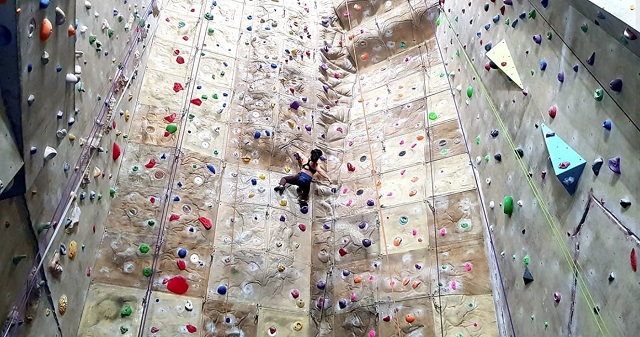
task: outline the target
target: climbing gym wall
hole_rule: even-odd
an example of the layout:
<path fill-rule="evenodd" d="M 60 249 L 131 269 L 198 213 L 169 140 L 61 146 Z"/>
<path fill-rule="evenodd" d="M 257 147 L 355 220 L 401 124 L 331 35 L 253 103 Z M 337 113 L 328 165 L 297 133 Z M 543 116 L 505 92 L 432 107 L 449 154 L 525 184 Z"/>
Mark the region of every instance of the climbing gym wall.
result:
<path fill-rule="evenodd" d="M 19 53 L 20 92 L 22 125 L 20 132 L 24 145 L 26 195 L 15 200 L 11 199 L 11 207 L 7 207 L 6 228 L 33 226 L 31 235 L 37 238 L 37 245 L 17 235 L 11 238 L 32 247 L 13 250 L 15 268 L 32 270 L 24 273 L 23 284 L 16 287 L 6 308 L 7 320 L 3 335 L 48 336 L 76 336 L 98 246 L 101 240 L 119 165 L 117 143 L 128 137 L 130 117 L 134 110 L 146 58 L 146 48 L 154 28 L 153 13 L 158 14 L 153 1 L 96 2 L 84 1 L 41 1 L 0 5 L 15 15 L 16 42 Z M 28 215 L 28 219 L 17 219 L 14 215 Z"/>
<path fill-rule="evenodd" d="M 640 325 L 636 316 L 637 301 L 628 295 L 638 290 L 637 252 L 640 247 L 637 235 L 638 159 L 639 119 L 635 94 L 640 86 L 638 27 L 633 27 L 587 1 L 444 1 L 437 34 L 472 158 L 482 191 L 483 205 L 490 225 L 492 242 L 499 253 L 498 264 L 508 301 L 500 305 L 511 321 L 508 336 L 634 336 Z M 638 9 L 626 5 L 627 16 L 635 16 Z"/>

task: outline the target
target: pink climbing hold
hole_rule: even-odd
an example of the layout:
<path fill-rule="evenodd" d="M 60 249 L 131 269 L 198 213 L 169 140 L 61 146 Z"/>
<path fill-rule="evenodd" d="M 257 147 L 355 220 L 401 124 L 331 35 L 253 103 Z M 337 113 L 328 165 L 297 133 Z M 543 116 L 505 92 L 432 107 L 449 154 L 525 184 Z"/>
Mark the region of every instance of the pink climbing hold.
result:
<path fill-rule="evenodd" d="M 457 283 L 454 281 L 452 281 L 451 284 L 451 289 L 455 291 L 456 289 L 457 291 Z"/>
<path fill-rule="evenodd" d="M 467 272 L 471 271 L 472 267 L 470 263 L 468 262 L 464 264 L 465 268 L 465 269 Z"/>
<path fill-rule="evenodd" d="M 173 88 L 174 92 L 176 92 L 176 93 L 182 90 L 184 90 L 184 88 L 180 83 L 176 82 L 175 81 Z"/>
<path fill-rule="evenodd" d="M 145 167 L 149 169 L 153 168 L 156 164 L 156 162 L 154 158 L 151 158 L 147 164 L 145 164 Z"/>
<path fill-rule="evenodd" d="M 566 162 L 562 162 L 559 164 L 559 168 L 561 169 L 565 169 L 569 167 L 571 165 L 570 162 L 568 162 L 564 161 Z"/>
<path fill-rule="evenodd" d="M 300 295 L 299 291 L 296 289 L 295 289 L 291 291 L 291 296 L 295 299 L 297 299 Z"/>
<path fill-rule="evenodd" d="M 198 219 L 202 224 L 205 228 L 205 229 L 209 230 L 213 227 L 212 226 L 211 220 L 205 217 L 199 217 Z"/>
<path fill-rule="evenodd" d="M 169 220 L 170 221 L 174 221 L 180 219 L 180 216 L 179 215 L 174 213 L 175 214 L 171 214 Z"/>
<path fill-rule="evenodd" d="M 199 98 L 195 98 L 190 101 L 190 103 L 195 105 L 197 106 L 201 106 L 202 102 L 203 101 Z"/>
<path fill-rule="evenodd" d="M 186 325 L 187 330 L 191 333 L 195 333 L 197 330 L 198 329 L 194 326 L 190 324 L 188 324 L 189 325 Z"/>
<path fill-rule="evenodd" d="M 189 286 L 185 278 L 181 276 L 176 276 L 172 278 L 167 282 L 167 289 L 173 293 L 180 295 L 185 294 L 188 290 Z"/>
<path fill-rule="evenodd" d="M 151 333 L 156 333 L 160 331 L 159 328 L 158 328 L 154 326 L 155 327 L 153 327 L 150 329 Z"/>
<path fill-rule="evenodd" d="M 630 262 L 633 272 L 636 272 L 637 270 L 637 261 L 635 248 L 632 248 L 630 255 Z"/>
<path fill-rule="evenodd" d="M 119 146 L 116 142 L 113 143 L 112 156 L 113 160 L 115 161 L 119 158 L 121 154 L 121 150 Z"/>
<path fill-rule="evenodd" d="M 370 330 L 369 333 L 369 337 L 376 337 L 376 332 L 374 330 Z"/>
<path fill-rule="evenodd" d="M 440 231 L 440 235 L 444 237 L 446 234 L 446 229 L 444 228 L 443 227 Z"/>
<path fill-rule="evenodd" d="M 302 224 L 299 224 L 298 227 L 302 232 L 305 232 L 307 228 L 306 225 Z"/>

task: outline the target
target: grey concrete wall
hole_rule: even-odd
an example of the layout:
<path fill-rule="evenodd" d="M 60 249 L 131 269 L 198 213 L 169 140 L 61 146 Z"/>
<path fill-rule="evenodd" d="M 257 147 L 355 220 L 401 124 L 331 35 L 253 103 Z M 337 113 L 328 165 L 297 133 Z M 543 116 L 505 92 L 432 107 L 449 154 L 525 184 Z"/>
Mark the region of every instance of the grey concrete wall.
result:
<path fill-rule="evenodd" d="M 484 195 L 483 199 L 496 249 L 503 256 L 498 258 L 513 326 L 508 336 L 631 336 L 638 330 L 636 298 L 627 295 L 638 290 L 638 276 L 631 267 L 630 258 L 632 247 L 639 251 L 637 233 L 640 211 L 636 204 L 638 197 L 638 117 L 636 97 L 640 59 L 629 51 L 637 47 L 638 41 L 615 39 L 593 23 L 593 17 L 586 17 L 565 1 L 552 1 L 545 10 L 539 2 L 513 1 L 496 24 L 491 19 L 500 12 L 501 3 L 489 3 L 487 12 L 482 2 L 446 1 L 437 34 L 450 77 L 461 119 Z M 554 174 L 540 127 L 544 123 L 587 161 L 576 194 L 570 197 Z M 485 70 L 485 46 L 490 42 L 494 45 L 505 39 L 525 88 L 526 95 L 499 70 Z M 502 204 L 504 196 L 512 196 L 517 205 L 511 218 L 503 213 Z M 622 158 L 622 174 L 616 174 L 607 167 L 607 159 L 617 156 Z M 622 78 L 625 83 L 621 92 L 610 91 L 609 80 Z M 530 285 L 524 285 L 525 256 L 535 280 Z M 597 177 L 591 169 L 592 162 L 599 157 L 604 158 L 604 165 Z M 521 18 L 514 28 L 513 23 L 520 13 L 527 13 L 536 8 L 537 19 Z M 594 101 L 593 94 L 597 88 L 605 88 L 603 101 Z M 603 123 L 607 118 L 613 122 L 612 131 L 604 130 Z M 592 67 L 585 60 L 596 51 L 596 61 Z M 557 117 L 551 118 L 548 112 L 551 106 L 557 106 Z M 633 203 L 625 209 L 619 203 L 624 197 Z M 540 59 L 548 61 L 547 71 L 540 71 Z M 532 40 L 535 33 L 543 36 L 540 46 Z M 475 88 L 472 97 L 465 95 L 468 86 Z M 562 84 L 557 78 L 558 72 L 564 72 L 565 78 Z M 525 153 L 521 159 L 515 152 L 518 147 Z M 494 159 L 496 152 L 502 155 L 501 163 Z M 494 138 L 489 134 L 495 129 L 500 134 Z M 492 24 L 488 31 L 483 27 Z"/>

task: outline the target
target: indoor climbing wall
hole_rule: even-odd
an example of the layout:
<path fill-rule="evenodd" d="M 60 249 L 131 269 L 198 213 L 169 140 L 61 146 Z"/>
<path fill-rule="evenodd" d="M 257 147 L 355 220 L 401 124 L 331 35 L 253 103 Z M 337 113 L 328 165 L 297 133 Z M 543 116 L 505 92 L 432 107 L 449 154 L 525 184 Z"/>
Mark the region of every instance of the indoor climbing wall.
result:
<path fill-rule="evenodd" d="M 144 71 L 145 48 L 153 31 L 153 2 L 127 1 L 114 3 L 82 1 L 41 1 L 18 4 L 16 9 L 18 46 L 20 53 L 21 96 L 26 185 L 27 193 L 22 201 L 15 201 L 18 214 L 29 215 L 29 221 L 21 220 L 19 226 L 31 223 L 38 242 L 23 241 L 34 247 L 14 251 L 14 264 L 31 264 L 27 282 L 15 288 L 13 312 L 7 319 L 7 326 L 24 325 L 7 331 L 11 335 L 73 335 L 77 332 L 97 250 L 100 242 L 119 166 L 117 144 L 128 137 L 130 117 L 134 108 L 141 82 L 138 78 L 138 71 Z M 21 255 L 26 255 L 25 262 L 16 262 Z M 34 261 L 34 256 L 43 257 Z"/>
<path fill-rule="evenodd" d="M 638 30 L 587 1 L 506 1 L 445 1 L 438 22 L 437 37 L 446 62 L 447 74 L 454 88 L 456 102 L 482 192 L 484 209 L 487 213 L 507 301 L 500 305 L 508 320 L 508 336 L 570 335 L 575 336 L 628 336 L 639 328 L 635 314 L 636 300 L 627 295 L 637 290 L 637 251 L 640 247 L 637 235 L 637 140 L 640 135 L 635 94 L 640 84 Z M 627 6 L 625 16 L 637 16 L 635 6 Z"/>

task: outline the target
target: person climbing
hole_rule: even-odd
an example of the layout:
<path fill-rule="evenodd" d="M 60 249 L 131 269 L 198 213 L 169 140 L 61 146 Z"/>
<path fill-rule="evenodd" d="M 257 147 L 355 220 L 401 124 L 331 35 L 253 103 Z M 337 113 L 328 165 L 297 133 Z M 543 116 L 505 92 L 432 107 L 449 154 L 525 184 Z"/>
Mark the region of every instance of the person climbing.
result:
<path fill-rule="evenodd" d="M 313 176 L 317 173 L 324 178 L 331 184 L 331 180 L 327 173 L 319 167 L 318 161 L 323 154 L 323 152 L 319 149 L 315 149 L 311 151 L 310 159 L 296 152 L 294 156 L 301 168 L 300 172 L 298 174 L 281 178 L 279 185 L 274 188 L 281 196 L 286 188 L 286 184 L 299 186 L 297 190 L 301 204 L 306 205 Z"/>

